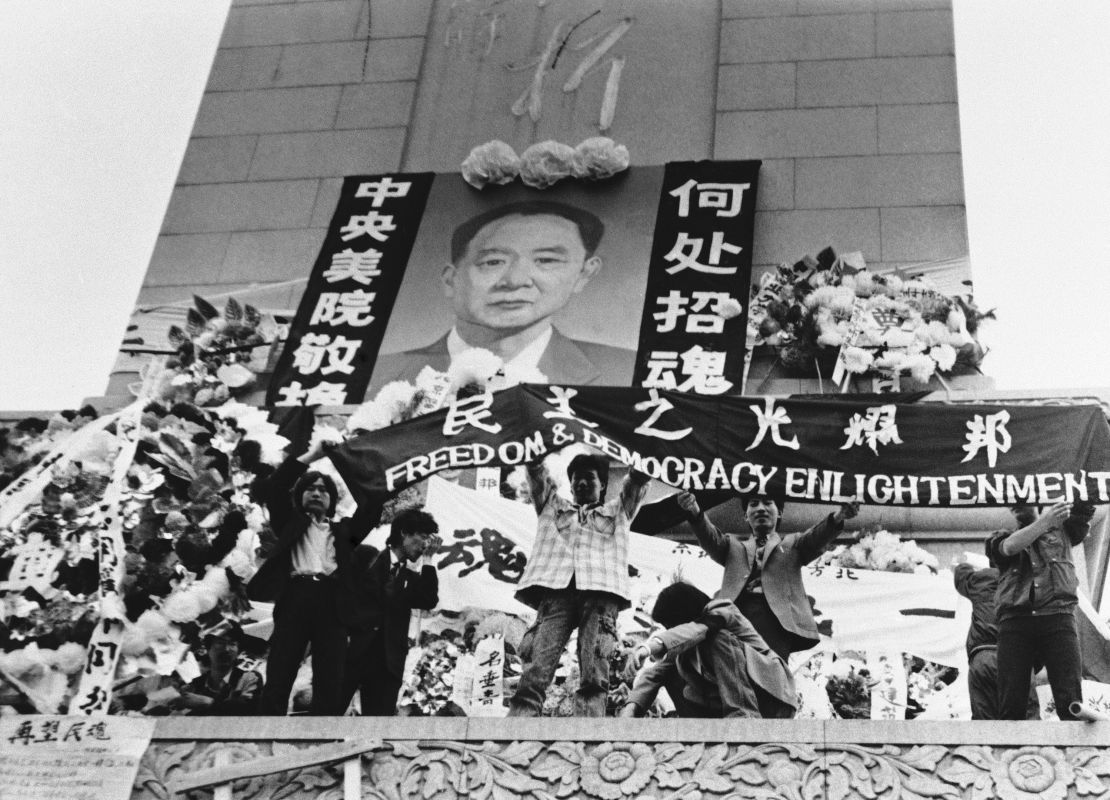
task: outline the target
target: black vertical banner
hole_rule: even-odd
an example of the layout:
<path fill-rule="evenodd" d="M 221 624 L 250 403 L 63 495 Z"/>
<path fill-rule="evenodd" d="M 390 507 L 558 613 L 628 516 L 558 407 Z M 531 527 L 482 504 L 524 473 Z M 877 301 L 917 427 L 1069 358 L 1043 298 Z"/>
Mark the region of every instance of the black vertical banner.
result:
<path fill-rule="evenodd" d="M 267 392 L 267 406 L 340 405 L 362 401 L 424 212 L 434 172 L 345 177 L 337 208 L 299 306 Z"/>
<path fill-rule="evenodd" d="M 634 381 L 635 386 L 713 395 L 736 394 L 742 390 L 757 184 L 760 161 L 727 161 L 675 162 L 666 164 L 654 234 Z"/>

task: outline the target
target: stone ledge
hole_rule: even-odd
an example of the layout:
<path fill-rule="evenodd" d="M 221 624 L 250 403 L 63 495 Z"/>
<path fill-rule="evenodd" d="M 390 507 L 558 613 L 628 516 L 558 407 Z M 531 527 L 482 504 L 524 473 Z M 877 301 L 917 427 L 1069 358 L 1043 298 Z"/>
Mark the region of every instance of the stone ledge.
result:
<path fill-rule="evenodd" d="M 1011 800 L 1041 797 L 1060 799 L 1110 795 L 1110 723 L 1041 723 L 713 720 L 386 718 L 337 718 L 158 719 L 154 739 L 140 765 L 131 800 L 162 799 L 191 784 L 213 786 L 235 774 L 234 796 L 254 800 L 367 797 L 391 800 L 475 798 L 550 800 L 585 796 L 599 800 L 738 800 L 751 797 L 793 800 L 804 798 L 1001 798 Z M 284 773 L 261 774 L 276 764 L 289 767 Z M 216 796 L 232 796 L 226 782 Z"/>
<path fill-rule="evenodd" d="M 1066 722 L 884 721 L 852 720 L 747 720 L 575 718 L 506 719 L 453 717 L 429 718 L 403 717 L 175 717 L 157 719 L 154 740 L 237 741 L 297 741 L 312 742 L 356 738 L 403 740 L 513 741 L 521 740 L 558 741 L 728 742 L 733 743 L 788 742 L 831 743 L 878 743 L 1015 746 L 1031 744 L 1110 747 L 1110 722 L 1082 723 Z"/>

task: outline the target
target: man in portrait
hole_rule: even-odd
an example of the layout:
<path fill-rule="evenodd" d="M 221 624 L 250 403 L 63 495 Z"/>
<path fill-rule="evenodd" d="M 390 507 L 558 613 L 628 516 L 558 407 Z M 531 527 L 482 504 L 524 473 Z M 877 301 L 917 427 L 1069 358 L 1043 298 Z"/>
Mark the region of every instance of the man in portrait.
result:
<path fill-rule="evenodd" d="M 378 356 L 366 398 L 372 399 L 384 384 L 398 380 L 412 382 L 425 366 L 444 372 L 455 357 L 473 347 L 489 350 L 517 370 L 538 369 L 551 383 L 630 385 L 634 363 L 634 351 L 567 337 L 552 324 L 552 317 L 582 291 L 603 266 L 597 252 L 605 226 L 593 213 L 561 202 L 543 200 L 511 203 L 485 211 L 458 226 L 452 234 L 450 261 L 441 274 L 442 287 L 456 317 L 452 328 L 431 344 L 412 350 Z M 620 298 L 614 298 L 614 310 L 619 309 Z"/>

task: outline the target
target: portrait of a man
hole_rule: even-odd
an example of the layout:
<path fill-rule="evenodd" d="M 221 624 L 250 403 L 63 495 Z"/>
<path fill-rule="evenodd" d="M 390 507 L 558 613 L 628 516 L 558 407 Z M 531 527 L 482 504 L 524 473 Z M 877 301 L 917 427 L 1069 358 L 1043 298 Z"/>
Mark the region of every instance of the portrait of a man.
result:
<path fill-rule="evenodd" d="M 445 371 L 454 357 L 473 347 L 489 350 L 517 369 L 537 369 L 552 383 L 629 385 L 634 365 L 635 351 L 570 337 L 553 324 L 553 317 L 576 298 L 604 267 L 598 252 L 606 227 L 595 213 L 555 200 L 531 200 L 498 205 L 467 220 L 454 229 L 450 244 L 450 259 L 439 276 L 442 291 L 454 315 L 454 325 L 435 340 L 418 348 L 378 356 L 366 398 L 372 398 L 383 385 L 395 380 L 413 381 L 425 366 Z"/>

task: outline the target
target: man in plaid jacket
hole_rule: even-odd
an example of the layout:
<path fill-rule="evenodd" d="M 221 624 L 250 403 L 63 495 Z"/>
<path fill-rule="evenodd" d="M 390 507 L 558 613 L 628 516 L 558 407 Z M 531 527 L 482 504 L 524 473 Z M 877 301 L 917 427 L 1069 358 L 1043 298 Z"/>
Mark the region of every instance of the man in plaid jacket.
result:
<path fill-rule="evenodd" d="M 605 500 L 609 466 L 606 457 L 584 454 L 573 457 L 567 469 L 574 501 L 562 498 L 542 461 L 528 465 L 532 496 L 538 515 L 537 536 L 515 597 L 538 610 L 536 622 L 527 635 L 530 645 L 522 654 L 525 663 L 519 685 L 511 702 L 509 716 L 539 716 L 549 686 L 572 631 L 577 628 L 580 683 L 575 696 L 576 716 L 604 716 L 609 682 L 609 658 L 617 644 L 616 613 L 630 606 L 628 555 L 630 523 L 644 497 L 649 476 L 631 470 L 616 498 Z"/>

